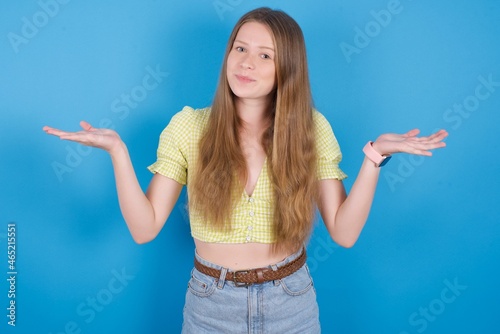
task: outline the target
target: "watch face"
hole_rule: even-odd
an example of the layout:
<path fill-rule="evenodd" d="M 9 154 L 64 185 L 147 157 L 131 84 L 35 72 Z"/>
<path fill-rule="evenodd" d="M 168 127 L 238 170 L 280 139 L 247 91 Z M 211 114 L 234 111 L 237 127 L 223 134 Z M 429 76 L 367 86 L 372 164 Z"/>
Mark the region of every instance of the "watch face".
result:
<path fill-rule="evenodd" d="M 380 163 L 379 167 L 381 167 L 385 165 L 392 157 L 393 156 L 389 156 L 387 157 Z"/>

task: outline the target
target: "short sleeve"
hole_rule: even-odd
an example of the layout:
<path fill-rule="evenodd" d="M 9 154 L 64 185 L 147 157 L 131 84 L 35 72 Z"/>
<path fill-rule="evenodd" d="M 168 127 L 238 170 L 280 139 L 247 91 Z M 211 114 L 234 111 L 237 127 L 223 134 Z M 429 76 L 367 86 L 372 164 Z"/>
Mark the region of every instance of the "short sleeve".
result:
<path fill-rule="evenodd" d="M 187 184 L 188 161 L 190 133 L 193 126 L 193 108 L 185 107 L 184 109 L 173 116 L 169 124 L 162 132 L 160 136 L 157 152 L 157 161 L 147 168 L 153 173 L 157 173 L 170 178 L 182 184 Z"/>
<path fill-rule="evenodd" d="M 339 164 L 342 158 L 342 154 L 338 143 L 336 139 L 330 124 L 326 118 L 322 114 L 315 110 L 313 115 L 316 128 L 316 141 L 318 157 L 317 172 L 317 177 L 319 180 L 326 179 L 333 179 L 342 180 L 348 176 L 340 169 Z"/>

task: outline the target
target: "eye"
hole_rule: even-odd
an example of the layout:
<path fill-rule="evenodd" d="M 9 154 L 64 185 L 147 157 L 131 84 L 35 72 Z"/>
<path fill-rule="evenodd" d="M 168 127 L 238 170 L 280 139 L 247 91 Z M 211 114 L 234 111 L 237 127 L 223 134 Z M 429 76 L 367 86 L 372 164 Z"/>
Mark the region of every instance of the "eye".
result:
<path fill-rule="evenodd" d="M 271 59 L 271 56 L 267 54 L 263 54 L 262 53 L 261 58 L 266 59 Z"/>
<path fill-rule="evenodd" d="M 246 49 L 240 46 L 236 46 L 238 47 L 235 47 L 235 50 L 238 52 L 244 52 L 245 50 Z"/>

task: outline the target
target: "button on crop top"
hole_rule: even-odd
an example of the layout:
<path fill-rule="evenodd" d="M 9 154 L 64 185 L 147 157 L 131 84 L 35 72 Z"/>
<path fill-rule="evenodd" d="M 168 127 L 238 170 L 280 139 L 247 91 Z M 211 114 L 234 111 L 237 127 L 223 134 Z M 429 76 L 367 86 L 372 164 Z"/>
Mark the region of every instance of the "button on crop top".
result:
<path fill-rule="evenodd" d="M 238 196 L 237 203 L 231 215 L 231 231 L 219 231 L 204 222 L 201 214 L 196 212 L 190 207 L 189 212 L 191 235 L 195 238 L 204 242 L 225 243 L 247 243 L 251 242 L 264 243 L 275 243 L 275 238 L 272 231 L 273 213 L 273 191 L 266 161 L 261 171 L 252 195 L 248 196 L 244 190 L 241 195 L 233 192 L 233 196 Z M 161 133 L 157 153 L 157 161 L 147 168 L 153 173 L 158 173 L 187 186 L 188 195 L 193 174 L 187 171 L 194 170 L 198 156 L 198 143 L 202 136 L 210 115 L 211 108 L 197 109 L 185 107 L 181 111 L 174 115 L 168 125 Z M 342 157 L 339 146 L 329 123 L 323 115 L 315 110 L 313 116 L 316 127 L 317 147 L 318 156 L 317 173 L 318 179 L 336 179 L 341 180 L 347 177 L 338 165 Z"/>

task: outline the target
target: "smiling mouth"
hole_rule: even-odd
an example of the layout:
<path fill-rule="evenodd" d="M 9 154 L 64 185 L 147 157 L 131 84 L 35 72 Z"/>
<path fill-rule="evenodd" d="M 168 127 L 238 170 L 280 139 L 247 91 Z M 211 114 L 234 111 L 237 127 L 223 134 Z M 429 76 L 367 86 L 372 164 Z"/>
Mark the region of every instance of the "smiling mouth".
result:
<path fill-rule="evenodd" d="M 236 75 L 236 78 L 241 82 L 246 83 L 250 83 L 255 81 L 255 80 L 246 76 L 238 75 Z"/>

